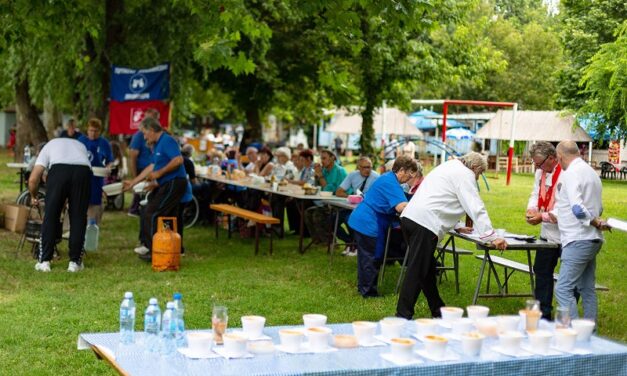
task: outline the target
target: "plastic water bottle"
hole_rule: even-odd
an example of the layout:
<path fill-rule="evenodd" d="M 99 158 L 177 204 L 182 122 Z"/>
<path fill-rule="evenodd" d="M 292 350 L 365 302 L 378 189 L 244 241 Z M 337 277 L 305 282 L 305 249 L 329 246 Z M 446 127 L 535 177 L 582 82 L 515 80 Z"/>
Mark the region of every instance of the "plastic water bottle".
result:
<path fill-rule="evenodd" d="M 173 354 L 176 350 L 176 342 L 177 322 L 175 310 L 175 302 L 168 302 L 165 311 L 162 316 L 161 335 L 161 346 L 160 350 L 162 355 L 169 355 Z"/>
<path fill-rule="evenodd" d="M 135 317 L 136 309 L 134 300 L 132 292 L 126 292 L 123 300 L 120 306 L 120 342 L 123 344 L 130 344 L 134 343 L 134 335 Z"/>
<path fill-rule="evenodd" d="M 84 247 L 85 251 L 96 251 L 98 247 L 99 229 L 98 225 L 96 224 L 96 220 L 90 218 L 86 229 Z"/>
<path fill-rule="evenodd" d="M 145 346 L 148 352 L 159 352 L 159 335 L 161 327 L 161 311 L 158 304 L 158 300 L 156 298 L 152 298 L 149 300 L 149 304 L 145 312 L 144 319 Z"/>
<path fill-rule="evenodd" d="M 23 159 L 24 163 L 28 164 L 30 162 L 31 156 L 31 150 L 28 144 L 24 148 L 24 152 Z"/>
<path fill-rule="evenodd" d="M 174 301 L 176 318 L 177 322 L 177 330 L 175 334 L 176 338 L 176 343 L 177 347 L 186 347 L 187 345 L 185 334 L 184 313 L 185 310 L 184 305 L 182 302 L 182 294 L 178 292 L 173 295 Z"/>

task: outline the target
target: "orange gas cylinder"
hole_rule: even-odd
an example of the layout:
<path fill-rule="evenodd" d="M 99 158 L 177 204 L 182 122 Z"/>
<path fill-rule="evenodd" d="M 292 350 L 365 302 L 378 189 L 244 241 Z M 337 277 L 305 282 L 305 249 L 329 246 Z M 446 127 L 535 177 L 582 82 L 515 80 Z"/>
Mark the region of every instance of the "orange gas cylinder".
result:
<path fill-rule="evenodd" d="M 158 217 L 157 231 L 153 237 L 152 252 L 152 267 L 153 271 L 164 271 L 171 270 L 178 271 L 180 264 L 181 244 L 181 240 L 180 236 L 177 232 L 177 217 Z"/>

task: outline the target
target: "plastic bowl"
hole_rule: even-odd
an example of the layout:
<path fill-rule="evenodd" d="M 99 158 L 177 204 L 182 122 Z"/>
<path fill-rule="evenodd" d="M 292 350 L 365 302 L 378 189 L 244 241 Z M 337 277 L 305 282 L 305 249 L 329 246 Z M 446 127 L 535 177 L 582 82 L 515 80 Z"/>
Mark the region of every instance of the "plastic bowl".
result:
<path fill-rule="evenodd" d="M 347 201 L 351 204 L 358 204 L 362 202 L 363 201 L 363 197 L 359 195 L 349 195 L 347 199 Z"/>
<path fill-rule="evenodd" d="M 104 177 L 108 176 L 109 173 L 107 169 L 103 167 L 92 167 L 92 171 L 94 176 L 99 177 Z"/>
<path fill-rule="evenodd" d="M 112 196 L 121 194 L 122 193 L 123 185 L 120 181 L 116 183 L 108 184 L 109 185 L 104 185 L 102 188 L 103 192 L 108 196 Z"/>
<path fill-rule="evenodd" d="M 323 191 L 321 191 L 320 194 L 321 197 L 331 197 L 333 196 L 333 192 Z"/>

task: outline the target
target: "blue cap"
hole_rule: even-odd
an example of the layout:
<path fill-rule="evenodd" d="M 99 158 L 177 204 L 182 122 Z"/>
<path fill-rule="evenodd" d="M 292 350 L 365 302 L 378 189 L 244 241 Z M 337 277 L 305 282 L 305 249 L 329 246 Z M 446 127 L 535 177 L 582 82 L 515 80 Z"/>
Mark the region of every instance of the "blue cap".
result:
<path fill-rule="evenodd" d="M 182 298 L 182 294 L 177 292 L 178 293 L 174 293 L 173 298 L 176 300 L 181 300 Z"/>

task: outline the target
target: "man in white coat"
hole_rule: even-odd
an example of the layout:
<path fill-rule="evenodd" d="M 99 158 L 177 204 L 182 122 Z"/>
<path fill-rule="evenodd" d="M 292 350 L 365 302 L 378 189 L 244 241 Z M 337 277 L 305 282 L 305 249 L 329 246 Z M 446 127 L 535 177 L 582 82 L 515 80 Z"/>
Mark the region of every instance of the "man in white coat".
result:
<path fill-rule="evenodd" d="M 414 308 L 421 291 L 425 293 L 432 317 L 441 317 L 440 308 L 445 305 L 439 294 L 436 281 L 436 264 L 434 253 L 438 243 L 457 223 L 465 212 L 474 222 L 474 228 L 484 242 L 491 242 L 493 246 L 499 249 L 504 249 L 508 246 L 505 240 L 497 237 L 483 202 L 479 195 L 476 180 L 487 169 L 487 162 L 480 154 L 472 152 L 460 158 L 447 161 L 436 168 L 427 175 L 401 215 L 401 228 L 408 242 L 408 256 L 406 277 L 401 288 L 397 305 L 396 316 L 411 319 L 414 314 Z"/>

